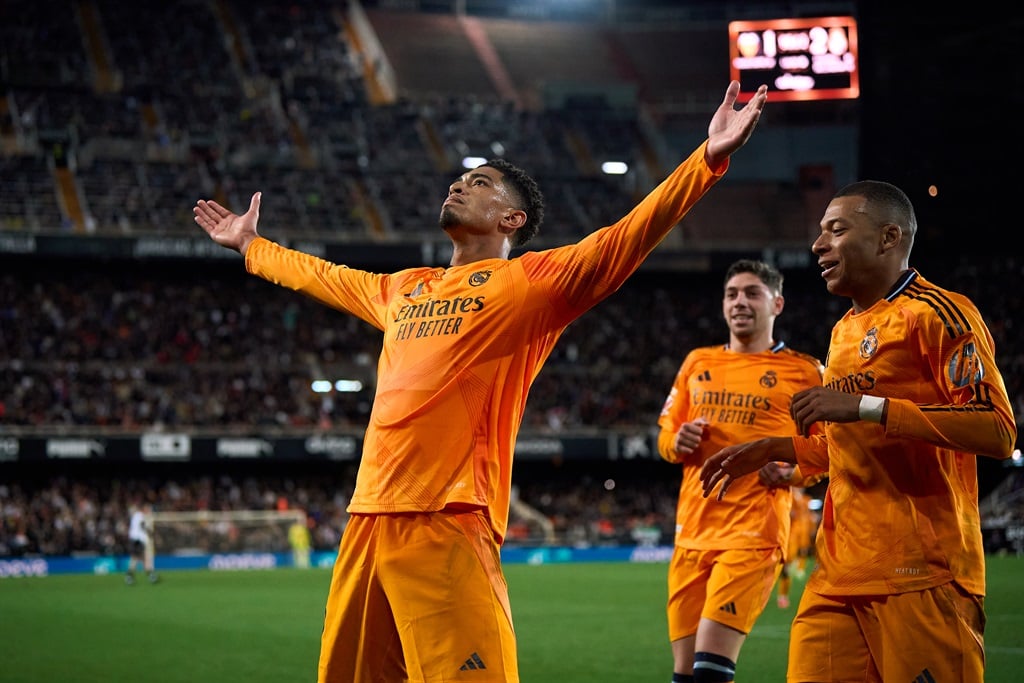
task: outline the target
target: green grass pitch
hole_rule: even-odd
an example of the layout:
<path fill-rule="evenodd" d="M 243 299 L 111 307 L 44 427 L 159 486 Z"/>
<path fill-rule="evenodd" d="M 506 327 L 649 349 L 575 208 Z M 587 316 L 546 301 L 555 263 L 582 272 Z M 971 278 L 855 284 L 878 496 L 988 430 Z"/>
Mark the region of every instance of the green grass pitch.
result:
<path fill-rule="evenodd" d="M 68 575 L 0 580 L 0 639 L 4 660 L 0 670 L 1 683 L 73 682 L 78 683 L 191 683 L 202 680 L 223 683 L 315 682 L 319 635 L 329 578 L 328 570 L 282 570 L 225 572 L 201 571 L 165 572 L 161 584 L 126 586 L 121 575 Z M 669 680 L 671 665 L 664 612 L 666 564 L 585 564 L 505 565 L 519 640 L 521 677 L 524 683 L 590 683 Z M 1020 681 L 1020 662 L 1024 661 L 1024 557 L 990 557 L 987 634 L 988 683 Z M 778 610 L 773 599 L 744 646 L 737 673 L 737 681 L 784 682 L 788 627 L 795 609 Z M 794 606 L 803 583 L 795 582 Z"/>

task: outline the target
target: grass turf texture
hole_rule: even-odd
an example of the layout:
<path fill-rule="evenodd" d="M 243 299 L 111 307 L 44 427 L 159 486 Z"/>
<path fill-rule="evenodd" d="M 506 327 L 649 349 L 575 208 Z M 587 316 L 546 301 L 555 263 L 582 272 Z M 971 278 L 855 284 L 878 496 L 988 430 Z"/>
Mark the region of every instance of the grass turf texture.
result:
<path fill-rule="evenodd" d="M 328 570 L 225 571 L 164 572 L 161 583 L 151 586 L 142 575 L 134 587 L 125 586 L 122 575 L 70 575 L 0 580 L 0 639 L 3 655 L 0 683 L 36 683 L 40 681 L 181 683 L 199 681 L 266 683 L 315 681 L 320 628 L 329 578 Z M 664 611 L 666 564 L 599 564 L 505 565 L 519 639 L 521 680 L 532 683 L 590 683 L 669 680 L 671 666 Z M 988 561 L 987 683 L 1019 681 L 1019 664 L 1024 656 L 1024 591 L 1019 588 L 1024 558 L 991 556 Z M 804 582 L 794 581 L 792 608 L 780 610 L 773 597 L 745 645 L 738 668 L 738 681 L 784 682 L 788 628 Z"/>

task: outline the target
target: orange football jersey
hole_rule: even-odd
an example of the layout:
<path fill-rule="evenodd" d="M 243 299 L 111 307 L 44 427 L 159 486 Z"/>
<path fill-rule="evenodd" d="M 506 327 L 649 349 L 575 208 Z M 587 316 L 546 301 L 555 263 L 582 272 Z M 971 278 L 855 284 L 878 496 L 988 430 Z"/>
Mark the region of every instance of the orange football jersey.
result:
<path fill-rule="evenodd" d="M 863 421 L 825 424 L 824 437 L 793 440 L 799 463 L 806 468 L 827 466 L 829 482 L 816 544 L 818 566 L 806 587 L 824 595 L 882 595 L 923 589 L 954 581 L 973 594 L 984 595 L 985 569 L 978 502 L 977 455 L 1006 459 L 1013 451 L 1017 430 L 1004 382 L 996 365 L 993 338 L 974 304 L 963 295 L 937 287 L 910 269 L 887 296 L 862 313 L 848 312 L 833 328 L 824 380 L 827 387 L 846 392 L 888 397 L 886 425 Z"/>
<path fill-rule="evenodd" d="M 503 540 L 507 527 L 514 447 L 530 385 L 568 324 L 617 289 L 726 170 L 728 163 L 711 170 L 704 159 L 706 141 L 625 217 L 571 245 L 505 259 L 496 258 L 453 267 L 418 267 L 390 274 L 377 274 L 338 265 L 258 239 L 247 248 L 245 261 L 248 272 L 310 296 L 326 305 L 353 314 L 385 333 L 378 365 L 376 392 L 349 512 L 388 513 L 437 511 L 449 506 L 486 509 L 497 538 Z"/>
<path fill-rule="evenodd" d="M 696 348 L 685 356 L 659 418 L 659 451 L 666 460 L 684 464 L 677 507 L 676 546 L 694 549 L 714 549 L 786 547 L 790 529 L 791 491 L 789 487 L 766 488 L 756 474 L 736 479 L 723 500 L 704 496 L 699 473 L 704 460 L 725 447 L 763 437 L 796 434 L 796 427 L 790 415 L 791 396 L 798 391 L 821 384 L 822 365 L 817 358 L 792 350 L 779 341 L 771 350 L 758 353 L 738 353 L 725 346 Z M 673 450 L 675 436 L 682 424 L 701 417 L 707 420 L 700 446 L 693 454 L 679 455 Z"/>

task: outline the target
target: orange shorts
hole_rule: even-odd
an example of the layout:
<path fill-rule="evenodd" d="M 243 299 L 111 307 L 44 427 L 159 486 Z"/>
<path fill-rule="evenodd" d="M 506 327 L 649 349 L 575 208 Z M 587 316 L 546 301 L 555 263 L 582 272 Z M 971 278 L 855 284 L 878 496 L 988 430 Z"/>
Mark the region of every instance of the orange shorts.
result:
<path fill-rule="evenodd" d="M 805 683 L 827 681 L 870 683 L 886 681 L 955 681 L 959 683 L 983 683 L 985 660 L 983 637 L 985 619 L 983 598 L 966 593 L 954 582 L 930 589 L 886 596 L 854 596 L 834 599 L 805 590 L 791 628 L 787 680 L 791 683 Z"/>
<path fill-rule="evenodd" d="M 782 567 L 782 552 L 780 548 L 715 550 L 693 550 L 676 547 L 670 562 L 668 577 L 669 595 L 667 613 L 670 642 L 696 634 L 701 617 L 709 619 L 745 633 L 749 632 L 766 606 Z"/>
<path fill-rule="evenodd" d="M 478 683 L 515 683 L 519 682 L 515 639 L 505 580 L 500 567 L 500 550 L 483 511 L 442 512 L 378 515 L 352 514 L 343 535 L 328 596 L 319 663 L 318 683 L 353 683 L 463 681 Z"/>

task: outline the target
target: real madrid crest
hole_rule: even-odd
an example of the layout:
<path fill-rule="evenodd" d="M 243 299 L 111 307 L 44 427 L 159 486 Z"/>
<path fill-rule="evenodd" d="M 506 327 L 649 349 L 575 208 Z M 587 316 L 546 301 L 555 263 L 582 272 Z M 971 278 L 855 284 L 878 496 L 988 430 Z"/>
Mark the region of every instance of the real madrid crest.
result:
<path fill-rule="evenodd" d="M 859 346 L 859 353 L 862 358 L 866 359 L 870 358 L 876 353 L 878 346 L 877 327 L 871 327 L 866 333 Z"/>
<path fill-rule="evenodd" d="M 485 284 L 489 279 L 491 277 L 492 271 L 488 270 L 474 272 L 470 275 L 468 280 L 468 284 L 475 287 Z"/>

